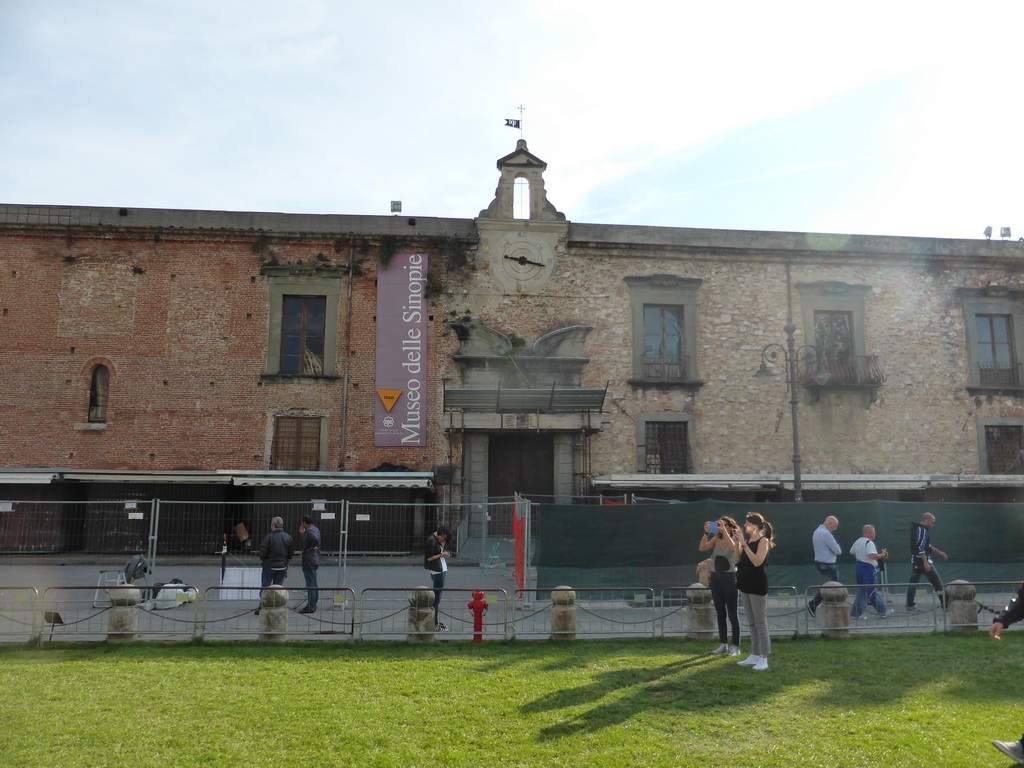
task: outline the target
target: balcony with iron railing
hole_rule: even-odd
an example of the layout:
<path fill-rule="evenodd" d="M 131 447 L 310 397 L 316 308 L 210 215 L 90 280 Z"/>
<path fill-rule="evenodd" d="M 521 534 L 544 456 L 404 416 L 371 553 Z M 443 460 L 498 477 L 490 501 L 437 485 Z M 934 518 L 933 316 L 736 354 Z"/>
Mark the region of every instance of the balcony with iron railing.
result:
<path fill-rule="evenodd" d="M 1024 371 L 1021 364 L 1009 363 L 977 363 L 978 387 L 989 389 L 1017 389 L 1024 388 Z"/>
<path fill-rule="evenodd" d="M 688 356 L 682 356 L 679 360 L 667 361 L 663 359 L 645 356 L 643 362 L 643 373 L 644 381 L 655 382 L 684 382 L 690 380 L 690 365 Z"/>
<path fill-rule="evenodd" d="M 882 369 L 877 355 L 848 356 L 838 357 L 809 354 L 802 361 L 800 380 L 801 385 L 812 390 L 812 402 L 817 402 L 821 389 L 863 389 L 869 392 L 871 403 L 877 399 L 877 389 L 885 383 L 887 376 Z"/>

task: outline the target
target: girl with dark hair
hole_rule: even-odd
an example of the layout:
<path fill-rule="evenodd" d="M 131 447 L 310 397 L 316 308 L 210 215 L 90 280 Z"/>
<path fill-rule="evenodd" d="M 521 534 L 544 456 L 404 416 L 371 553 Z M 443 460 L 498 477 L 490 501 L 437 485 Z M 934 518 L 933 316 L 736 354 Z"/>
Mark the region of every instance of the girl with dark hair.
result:
<path fill-rule="evenodd" d="M 751 655 L 737 664 L 751 667 L 756 671 L 768 670 L 768 657 L 771 646 L 767 620 L 767 603 L 768 581 L 765 567 L 769 550 L 774 546 L 772 525 L 758 512 L 747 513 L 744 528 L 747 540 L 740 534 L 735 539 L 734 555 L 737 566 L 737 588 L 742 596 L 751 639 Z"/>
<path fill-rule="evenodd" d="M 734 554 L 735 539 L 741 536 L 738 524 L 729 517 L 724 516 L 713 523 L 709 521 L 704 523 L 704 534 L 699 544 L 699 550 L 703 552 L 712 551 L 712 564 L 709 587 L 716 612 L 718 632 L 720 644 L 712 653 L 739 656 L 740 628 L 738 616 L 738 595 L 736 579 L 736 566 Z M 732 630 L 732 646 L 728 645 L 727 618 Z"/>

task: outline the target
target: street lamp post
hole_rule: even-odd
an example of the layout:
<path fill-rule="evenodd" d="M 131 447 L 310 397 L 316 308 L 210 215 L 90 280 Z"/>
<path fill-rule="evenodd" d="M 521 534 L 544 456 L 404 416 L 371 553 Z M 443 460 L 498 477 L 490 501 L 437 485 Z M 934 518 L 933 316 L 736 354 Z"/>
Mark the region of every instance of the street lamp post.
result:
<path fill-rule="evenodd" d="M 800 361 L 802 357 L 806 366 L 809 362 L 818 366 L 819 372 L 814 378 L 820 384 L 825 383 L 830 376 L 821 369 L 817 346 L 810 344 L 798 347 L 795 335 L 797 331 L 792 318 L 785 325 L 785 346 L 778 344 L 767 344 L 761 351 L 761 366 L 755 376 L 762 377 L 775 375 L 767 366 L 778 366 L 780 358 L 784 362 L 786 383 L 790 386 L 790 415 L 793 422 L 793 499 L 799 503 L 804 501 L 804 487 L 800 472 L 800 465 L 804 462 L 800 457 L 800 419 L 797 408 L 800 403 Z"/>

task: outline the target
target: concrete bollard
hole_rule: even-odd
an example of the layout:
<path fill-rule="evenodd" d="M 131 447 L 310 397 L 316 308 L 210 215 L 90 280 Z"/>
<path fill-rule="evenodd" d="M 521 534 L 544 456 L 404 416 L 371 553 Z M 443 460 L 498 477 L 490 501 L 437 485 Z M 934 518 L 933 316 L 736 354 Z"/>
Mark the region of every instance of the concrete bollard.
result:
<path fill-rule="evenodd" d="M 408 633 L 407 640 L 411 643 L 418 643 L 431 642 L 435 635 L 434 628 L 435 628 L 433 607 L 434 593 L 432 589 L 421 585 L 408 595 L 409 606 L 407 615 Z"/>
<path fill-rule="evenodd" d="M 711 591 L 698 582 L 694 582 L 686 590 L 688 602 L 687 608 L 688 622 L 687 638 L 693 640 L 703 640 L 714 634 L 717 630 L 717 620 L 713 605 Z"/>
<path fill-rule="evenodd" d="M 848 589 L 839 582 L 829 581 L 821 588 L 822 601 L 817 610 L 817 616 L 821 623 L 823 636 L 835 638 L 848 637 L 850 622 L 850 608 L 847 602 L 848 596 Z"/>
<path fill-rule="evenodd" d="M 551 640 L 575 640 L 577 626 L 576 593 L 570 586 L 559 586 L 552 590 L 551 595 L 552 604 L 551 625 Z"/>
<path fill-rule="evenodd" d="M 282 642 L 287 639 L 288 619 L 288 612 L 287 605 L 289 598 L 288 590 L 279 585 L 271 585 L 262 591 L 261 595 L 260 628 L 259 640 L 271 642 Z"/>
<path fill-rule="evenodd" d="M 107 591 L 113 607 L 108 611 L 108 641 L 132 641 L 137 639 L 139 619 L 139 605 L 142 600 L 142 594 L 139 588 L 128 586 L 112 587 Z"/>
<path fill-rule="evenodd" d="M 945 599 L 947 610 L 947 626 L 950 631 L 961 632 L 975 632 L 978 628 L 978 609 L 976 601 L 976 589 L 972 584 L 964 580 L 954 580 L 945 586 Z"/>

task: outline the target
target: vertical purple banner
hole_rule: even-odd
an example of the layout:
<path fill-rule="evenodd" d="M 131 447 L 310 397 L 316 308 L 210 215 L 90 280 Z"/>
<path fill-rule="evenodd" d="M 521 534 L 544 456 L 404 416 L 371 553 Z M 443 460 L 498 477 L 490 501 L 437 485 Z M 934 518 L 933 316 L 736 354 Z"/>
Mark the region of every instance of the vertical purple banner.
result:
<path fill-rule="evenodd" d="M 376 391 L 374 420 L 375 446 L 426 446 L 427 305 L 424 298 L 428 257 L 424 254 L 393 254 L 386 269 L 378 261 L 376 359 Z"/>

